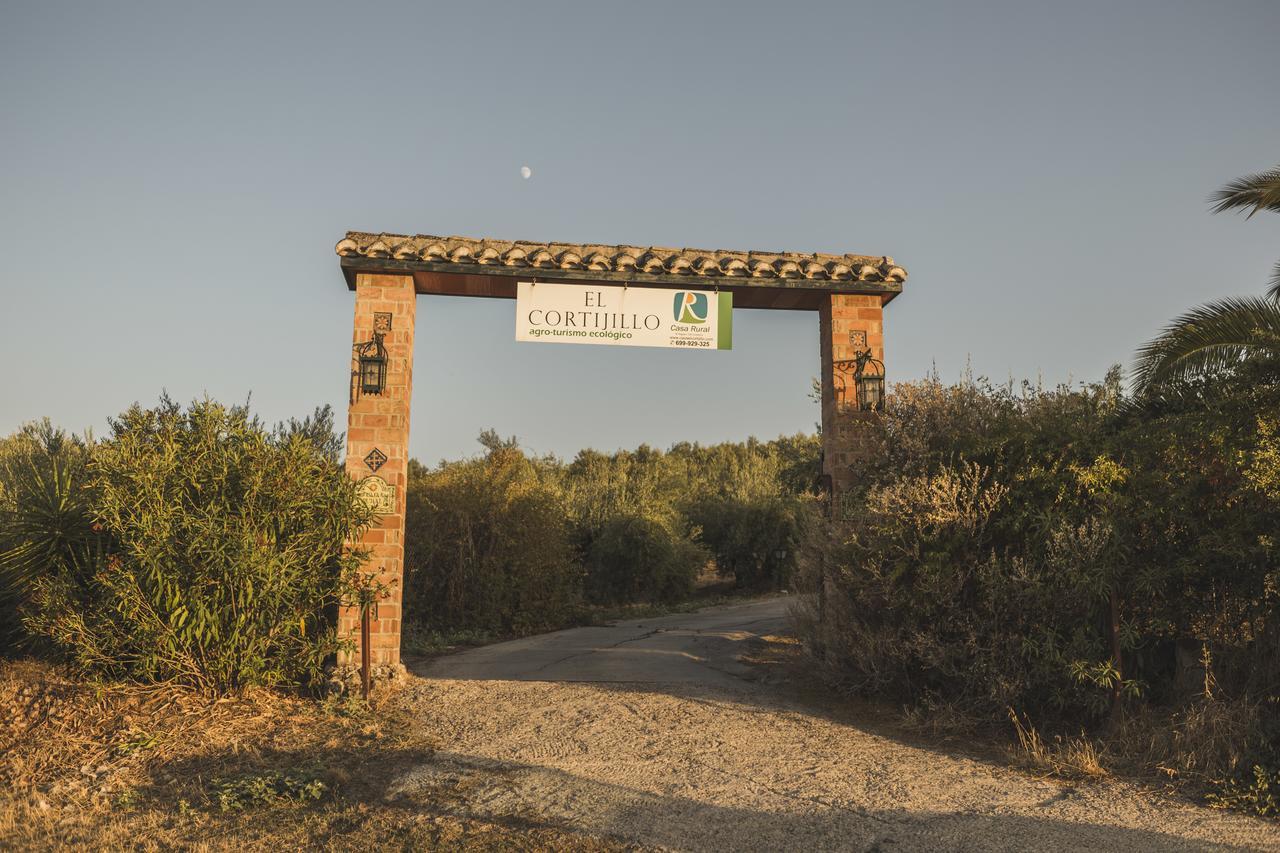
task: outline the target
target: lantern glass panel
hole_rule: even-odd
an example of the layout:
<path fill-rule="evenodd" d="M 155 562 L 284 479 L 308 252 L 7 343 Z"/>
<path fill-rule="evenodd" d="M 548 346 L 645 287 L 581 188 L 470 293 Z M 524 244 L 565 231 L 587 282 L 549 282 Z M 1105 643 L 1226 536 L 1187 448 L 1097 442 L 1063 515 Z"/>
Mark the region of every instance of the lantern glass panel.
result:
<path fill-rule="evenodd" d="M 382 393 L 385 380 L 386 362 L 385 358 L 373 356 L 371 357 L 361 357 L 360 361 L 361 375 L 361 388 L 363 393 L 378 395 Z"/>
<path fill-rule="evenodd" d="M 858 408 L 864 411 L 881 411 L 883 407 L 884 389 L 884 378 L 877 376 L 864 376 L 857 379 Z"/>

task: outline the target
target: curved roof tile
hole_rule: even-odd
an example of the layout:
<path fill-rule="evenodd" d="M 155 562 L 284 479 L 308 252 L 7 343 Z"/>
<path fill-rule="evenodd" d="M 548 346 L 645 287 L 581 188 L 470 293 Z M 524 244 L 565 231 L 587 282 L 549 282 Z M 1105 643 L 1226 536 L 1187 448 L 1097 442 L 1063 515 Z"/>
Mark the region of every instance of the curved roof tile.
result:
<path fill-rule="evenodd" d="M 846 254 L 759 252 L 533 242 L 422 235 L 414 236 L 352 232 L 336 244 L 335 252 L 342 257 L 417 259 L 427 263 L 482 264 L 496 266 L 575 269 L 707 277 L 793 278 L 836 281 L 903 282 L 908 274 L 889 257 Z"/>

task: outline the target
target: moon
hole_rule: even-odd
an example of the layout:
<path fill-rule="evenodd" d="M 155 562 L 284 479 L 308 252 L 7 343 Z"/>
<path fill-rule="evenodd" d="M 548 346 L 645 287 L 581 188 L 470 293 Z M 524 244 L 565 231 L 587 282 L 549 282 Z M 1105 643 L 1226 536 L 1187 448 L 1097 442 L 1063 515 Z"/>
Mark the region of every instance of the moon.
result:
<path fill-rule="evenodd" d="M 532 170 L 528 165 L 520 167 L 520 174 L 523 179 L 528 180 L 532 175 Z"/>

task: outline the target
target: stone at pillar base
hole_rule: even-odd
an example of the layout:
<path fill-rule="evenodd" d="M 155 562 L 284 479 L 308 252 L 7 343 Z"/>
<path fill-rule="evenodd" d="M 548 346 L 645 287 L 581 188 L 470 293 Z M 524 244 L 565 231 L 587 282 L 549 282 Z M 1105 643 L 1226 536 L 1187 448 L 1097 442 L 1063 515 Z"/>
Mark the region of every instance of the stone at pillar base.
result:
<path fill-rule="evenodd" d="M 325 692 L 328 696 L 360 696 L 362 683 L 360 667 L 344 664 L 329 668 Z M 371 691 L 377 693 L 396 688 L 406 681 L 409 672 L 401 662 L 391 664 L 376 664 L 371 667 Z"/>

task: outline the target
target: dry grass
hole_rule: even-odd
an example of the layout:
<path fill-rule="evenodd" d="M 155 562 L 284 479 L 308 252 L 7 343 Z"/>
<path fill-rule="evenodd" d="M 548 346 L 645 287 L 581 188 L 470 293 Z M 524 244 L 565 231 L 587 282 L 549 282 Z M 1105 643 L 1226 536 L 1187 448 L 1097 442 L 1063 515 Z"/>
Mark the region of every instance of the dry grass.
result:
<path fill-rule="evenodd" d="M 1010 709 L 1009 716 L 1014 726 L 1019 745 L 1014 752 L 1014 759 L 1033 768 L 1066 778 L 1097 779 L 1107 775 L 1098 747 L 1094 740 L 1083 733 L 1078 736 L 1055 736 L 1047 742 L 1030 723 L 1021 719 L 1017 713 Z"/>
<path fill-rule="evenodd" d="M 1107 774 L 1109 769 L 1139 778 L 1155 776 L 1175 783 L 1185 793 L 1194 795 L 1225 779 L 1247 774 L 1265 746 L 1264 728 L 1259 707 L 1254 703 L 1208 699 L 1194 702 L 1171 711 L 1139 707 L 1127 709 L 1106 732 L 1098 736 L 1060 737 L 1046 741 L 1029 722 L 1009 711 L 1019 745 L 1013 750 L 1016 760 L 1057 775 L 1081 778 L 1096 778 Z"/>
<path fill-rule="evenodd" d="M 1169 714 L 1140 709 L 1126 715 L 1109 739 L 1117 756 L 1137 767 L 1154 770 L 1172 779 L 1202 783 L 1247 773 L 1266 745 L 1261 708 L 1256 703 L 1202 698 Z"/>
<path fill-rule="evenodd" d="M 568 828 L 528 818 L 498 822 L 469 817 L 465 795 L 449 790 L 430 790 L 389 801 L 384 795 L 389 781 L 402 771 L 431 761 L 436 743 L 414 725 L 402 696 L 391 690 L 375 696 L 368 707 L 359 702 L 323 703 L 270 691 L 251 691 L 239 698 L 216 700 L 180 688 L 85 684 L 55 667 L 35 662 L 0 662 L 0 849 L 38 850 L 77 845 L 99 849 L 341 849 L 613 850 L 619 845 L 575 835 Z"/>

